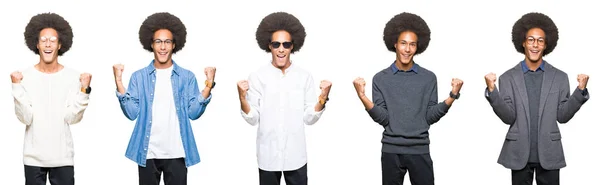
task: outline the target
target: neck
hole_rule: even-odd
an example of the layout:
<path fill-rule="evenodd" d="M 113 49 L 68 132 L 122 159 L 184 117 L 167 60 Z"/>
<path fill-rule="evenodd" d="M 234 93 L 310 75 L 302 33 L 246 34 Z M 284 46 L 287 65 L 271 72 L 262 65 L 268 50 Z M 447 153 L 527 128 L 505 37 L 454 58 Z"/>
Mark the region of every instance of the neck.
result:
<path fill-rule="evenodd" d="M 64 67 L 56 61 L 58 60 L 54 60 L 54 61 L 50 63 L 46 63 L 42 61 L 35 65 L 35 68 L 39 71 L 45 73 L 49 73 L 49 74 L 58 72 L 59 71 Z"/>
<path fill-rule="evenodd" d="M 158 62 L 158 61 L 156 58 L 154 61 L 154 64 L 153 64 L 155 68 L 160 69 L 165 69 L 171 67 L 173 65 L 172 60 L 168 60 L 167 62 L 163 63 Z"/>
<path fill-rule="evenodd" d="M 286 62 L 286 63 L 283 67 L 279 67 L 275 62 L 272 62 L 272 65 L 277 68 L 281 70 L 283 74 L 285 74 L 285 70 L 289 68 L 291 66 L 291 62 Z"/>
<path fill-rule="evenodd" d="M 398 58 L 395 63 L 396 67 L 401 70 L 406 71 L 410 70 L 413 66 L 414 63 L 411 59 L 411 62 L 407 64 L 403 64 Z"/>
<path fill-rule="evenodd" d="M 531 61 L 527 58 L 526 57 L 525 62 L 526 66 L 531 70 L 534 71 L 538 69 L 541 65 L 543 61 L 541 57 L 539 60 L 535 61 Z"/>

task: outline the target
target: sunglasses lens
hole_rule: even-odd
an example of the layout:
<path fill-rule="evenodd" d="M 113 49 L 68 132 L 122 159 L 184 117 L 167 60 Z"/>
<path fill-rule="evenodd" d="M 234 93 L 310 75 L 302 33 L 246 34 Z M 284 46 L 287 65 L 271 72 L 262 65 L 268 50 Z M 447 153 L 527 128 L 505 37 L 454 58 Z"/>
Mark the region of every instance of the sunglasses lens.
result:
<path fill-rule="evenodd" d="M 290 42 L 285 42 L 284 41 L 283 46 L 285 49 L 289 49 L 292 45 L 292 43 Z"/>
<path fill-rule="evenodd" d="M 275 48 L 279 48 L 279 47 L 281 43 L 279 42 L 271 42 L 272 47 Z"/>

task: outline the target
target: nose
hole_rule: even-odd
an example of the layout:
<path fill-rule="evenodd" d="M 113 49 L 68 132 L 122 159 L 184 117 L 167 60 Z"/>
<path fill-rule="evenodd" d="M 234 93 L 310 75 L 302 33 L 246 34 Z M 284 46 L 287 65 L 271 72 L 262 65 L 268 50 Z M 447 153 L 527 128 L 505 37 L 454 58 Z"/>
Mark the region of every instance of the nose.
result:
<path fill-rule="evenodd" d="M 405 48 L 404 46 L 404 51 L 408 53 L 411 51 L 411 48 L 408 44 Z"/>
<path fill-rule="evenodd" d="M 160 47 L 161 50 L 165 50 L 166 48 L 166 43 L 164 42 L 162 42 L 159 47 Z"/>
<path fill-rule="evenodd" d="M 50 47 L 51 46 L 51 42 L 47 40 L 47 41 L 44 42 L 45 46 L 46 47 Z"/>
<path fill-rule="evenodd" d="M 285 50 L 283 46 L 283 44 L 282 44 L 277 48 L 277 52 L 279 53 L 283 53 Z"/>

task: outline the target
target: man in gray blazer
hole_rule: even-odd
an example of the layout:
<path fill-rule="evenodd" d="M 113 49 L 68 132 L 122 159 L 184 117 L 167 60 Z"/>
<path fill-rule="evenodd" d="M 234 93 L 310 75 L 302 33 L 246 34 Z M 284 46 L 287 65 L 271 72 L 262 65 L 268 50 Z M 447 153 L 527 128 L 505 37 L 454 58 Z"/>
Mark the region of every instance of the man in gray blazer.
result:
<path fill-rule="evenodd" d="M 538 185 L 559 185 L 559 170 L 566 166 L 558 123 L 567 123 L 590 97 L 586 87 L 589 76 L 580 73 L 577 78 L 578 86 L 571 95 L 568 77 L 566 73 L 556 68 L 541 58 L 553 51 L 557 44 L 558 36 L 558 29 L 552 20 L 546 15 L 539 13 L 529 13 L 522 16 L 515 24 L 512 31 L 512 40 L 517 51 L 525 55 L 525 59 L 518 64 L 501 75 L 499 81 L 499 90 L 495 87 L 496 75 L 492 73 L 486 75 L 485 79 L 487 86 L 485 96 L 497 116 L 509 127 L 498 161 L 503 166 L 512 170 L 512 185 L 532 185 L 534 172 L 536 173 L 536 181 Z"/>

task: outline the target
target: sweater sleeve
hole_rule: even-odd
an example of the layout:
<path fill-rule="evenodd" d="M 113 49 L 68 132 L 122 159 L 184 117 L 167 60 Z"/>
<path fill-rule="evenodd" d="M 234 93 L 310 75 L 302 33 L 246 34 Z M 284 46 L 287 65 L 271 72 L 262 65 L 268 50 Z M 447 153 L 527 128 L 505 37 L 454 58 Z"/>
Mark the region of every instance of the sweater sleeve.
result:
<path fill-rule="evenodd" d="M 88 106 L 89 100 L 89 94 L 87 94 L 83 92 L 81 92 L 81 88 L 79 84 L 74 87 L 80 87 L 78 88 L 73 88 L 71 89 L 67 98 L 66 107 L 66 112 L 64 120 L 67 124 L 74 124 L 78 123 L 82 120 L 84 113 Z"/>
<path fill-rule="evenodd" d="M 32 102 L 27 91 L 23 86 L 22 84 L 18 83 L 13 83 L 12 86 L 12 93 L 14 100 L 15 109 L 15 113 L 17 117 L 20 122 L 26 125 L 31 125 L 33 121 L 33 107 Z"/>
<path fill-rule="evenodd" d="M 431 93 L 430 91 L 430 95 L 427 107 L 426 119 L 428 124 L 433 124 L 437 122 L 444 116 L 445 116 L 449 109 L 449 107 L 444 101 L 440 102 L 438 102 L 438 100 L 437 79 L 435 77 L 434 80 L 432 84 L 433 87 Z"/>

